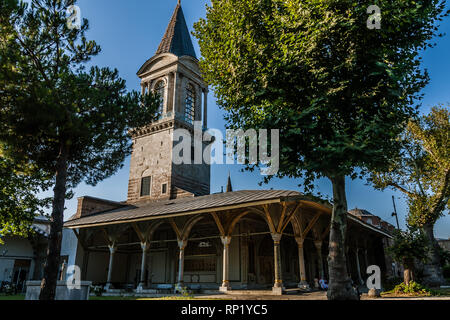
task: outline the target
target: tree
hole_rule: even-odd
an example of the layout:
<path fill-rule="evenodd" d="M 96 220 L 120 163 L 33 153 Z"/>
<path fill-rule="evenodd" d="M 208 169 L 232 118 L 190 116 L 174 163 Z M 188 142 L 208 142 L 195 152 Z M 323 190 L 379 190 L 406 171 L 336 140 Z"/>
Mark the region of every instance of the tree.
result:
<path fill-rule="evenodd" d="M 2 152 L 0 147 L 0 244 L 3 243 L 1 238 L 7 235 L 13 235 L 25 237 L 29 235 L 31 230 L 31 226 L 36 216 L 44 213 L 43 209 L 48 205 L 47 199 L 40 199 L 36 197 L 36 193 L 39 192 L 43 184 L 45 184 L 44 178 L 39 171 L 31 170 L 27 168 L 22 168 L 11 161 L 3 157 Z"/>
<path fill-rule="evenodd" d="M 395 230 L 394 233 L 393 244 L 386 251 L 392 256 L 394 260 L 402 264 L 404 268 L 404 282 L 407 287 L 411 281 L 415 281 L 415 260 L 425 262 L 427 261 L 428 252 L 427 239 L 424 233 L 417 229 L 410 227 L 407 231 Z"/>
<path fill-rule="evenodd" d="M 23 162 L 52 176 L 53 194 L 51 224 L 47 256 L 41 288 L 40 300 L 54 300 L 60 255 L 65 197 L 69 191 L 82 181 L 92 185 L 114 174 L 123 164 L 124 159 L 131 151 L 131 135 L 134 129 L 143 126 L 154 120 L 159 100 L 152 94 L 142 97 L 135 91 L 127 93 L 125 83 L 118 75 L 118 71 L 107 68 L 92 67 L 89 71 L 85 71 L 85 64 L 101 50 L 94 41 L 87 41 L 85 34 L 88 29 L 88 22 L 85 18 L 80 28 L 71 28 L 67 25 L 66 8 L 76 2 L 69 0 L 32 0 L 30 7 L 18 0 L 2 1 L 0 20 L 0 141 L 5 145 L 4 156 L 16 162 Z"/>
<path fill-rule="evenodd" d="M 347 220 L 346 177 L 356 178 L 369 170 L 386 168 L 387 160 L 398 152 L 400 146 L 396 138 L 402 132 L 409 118 L 415 111 L 412 104 L 420 98 L 419 91 L 428 83 L 428 75 L 420 69 L 419 50 L 433 45 L 429 42 L 437 33 L 436 22 L 446 15 L 443 1 L 411 1 L 397 0 L 385 2 L 375 1 L 371 3 L 380 5 L 382 13 L 382 25 L 380 30 L 367 28 L 368 6 L 356 0 L 213 0 L 207 10 L 206 19 L 201 19 L 194 27 L 203 57 L 200 62 L 205 79 L 213 86 L 220 106 L 227 112 L 226 118 L 229 128 L 280 129 L 280 169 L 276 177 L 304 178 L 305 190 L 311 190 L 314 179 L 325 177 L 331 181 L 333 188 L 333 210 L 331 222 L 329 257 L 329 299 L 357 299 L 357 293 L 352 289 L 346 266 L 345 245 Z"/>
<path fill-rule="evenodd" d="M 425 284 L 432 286 L 440 286 L 443 282 L 442 268 L 440 260 L 440 248 L 434 236 L 434 225 L 438 219 L 448 212 L 450 200 L 450 135 L 449 109 L 445 107 L 433 107 L 430 114 L 421 117 L 415 120 L 411 120 L 402 138 L 403 151 L 398 157 L 391 159 L 389 171 L 384 173 L 373 173 L 371 180 L 377 188 L 384 189 L 391 187 L 404 193 L 408 198 L 408 205 L 409 209 L 408 222 L 410 226 L 423 229 L 429 242 L 430 254 L 430 263 L 425 265 Z"/>

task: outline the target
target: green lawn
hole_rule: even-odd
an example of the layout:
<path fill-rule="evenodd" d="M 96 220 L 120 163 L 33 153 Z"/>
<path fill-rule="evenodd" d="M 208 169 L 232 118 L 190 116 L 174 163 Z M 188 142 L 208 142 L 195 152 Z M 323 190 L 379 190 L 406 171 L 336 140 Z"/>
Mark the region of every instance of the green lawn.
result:
<path fill-rule="evenodd" d="M 89 300 L 95 301 L 110 300 L 136 300 L 139 298 L 137 297 L 130 297 L 112 296 L 99 296 L 101 297 L 95 296 L 90 296 Z"/>
<path fill-rule="evenodd" d="M 89 300 L 95 301 L 122 300 L 202 300 L 200 299 L 191 297 L 175 296 L 171 296 L 156 298 L 147 298 L 128 296 L 129 297 L 115 296 L 101 296 L 99 297 L 95 296 L 91 296 Z M 7 301 L 7 300 L 11 301 L 18 300 L 22 300 L 26 299 L 24 294 L 18 295 L 8 295 L 0 294 L 0 301 L 3 300 Z M 227 300 L 225 299 L 210 299 L 213 300 Z"/>
<path fill-rule="evenodd" d="M 205 299 L 191 297 L 177 296 L 172 296 L 153 298 L 133 297 L 108 296 L 102 296 L 98 297 L 96 296 L 92 296 L 91 295 L 90 300 L 96 301 L 100 301 L 105 300 L 103 301 L 110 300 L 203 300 Z M 206 299 L 209 300 L 230 300 L 232 299 L 228 299 L 224 298 L 225 299 Z"/>
<path fill-rule="evenodd" d="M 0 294 L 0 300 L 23 300 L 25 299 L 25 295 L 24 294 L 16 295 L 8 295 Z"/>

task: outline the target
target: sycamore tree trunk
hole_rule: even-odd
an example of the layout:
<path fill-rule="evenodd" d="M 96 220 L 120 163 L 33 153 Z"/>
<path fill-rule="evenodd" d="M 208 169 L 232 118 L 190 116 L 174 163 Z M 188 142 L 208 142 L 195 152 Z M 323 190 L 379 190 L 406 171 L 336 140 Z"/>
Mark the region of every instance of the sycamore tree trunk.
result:
<path fill-rule="evenodd" d="M 410 283 L 415 281 L 414 266 L 414 259 L 407 258 L 409 259 L 405 259 L 403 263 L 404 269 L 404 282 L 408 287 Z"/>
<path fill-rule="evenodd" d="M 67 152 L 62 149 L 57 159 L 56 176 L 56 180 L 54 190 L 49 240 L 48 243 L 46 263 L 44 269 L 44 277 L 42 280 L 41 285 L 40 300 L 54 300 L 55 298 L 56 289 L 60 264 L 60 258 L 64 213 L 65 198 L 66 194 L 67 170 Z"/>
<path fill-rule="evenodd" d="M 347 224 L 347 205 L 345 185 L 345 176 L 339 176 L 330 178 L 333 188 L 333 209 L 331 221 L 328 262 L 329 268 L 329 288 L 327 292 L 327 296 L 329 300 L 358 300 L 359 297 L 355 289 L 352 287 L 347 268 L 345 249 Z"/>
<path fill-rule="evenodd" d="M 439 245 L 434 237 L 434 224 L 431 223 L 424 226 L 423 230 L 427 237 L 430 247 L 428 257 L 429 255 L 429 260 L 424 266 L 424 278 L 423 280 L 424 284 L 430 287 L 440 287 L 444 281 L 443 276 L 441 264 L 441 260 L 439 250 Z"/>

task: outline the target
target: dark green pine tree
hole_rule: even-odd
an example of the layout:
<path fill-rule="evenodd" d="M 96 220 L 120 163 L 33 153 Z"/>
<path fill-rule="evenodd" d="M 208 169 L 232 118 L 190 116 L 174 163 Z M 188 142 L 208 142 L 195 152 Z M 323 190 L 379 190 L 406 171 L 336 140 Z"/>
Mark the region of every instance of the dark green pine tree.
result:
<path fill-rule="evenodd" d="M 36 194 L 51 183 L 42 171 L 15 163 L 3 156 L 2 146 L 0 144 L 0 245 L 3 244 L 2 237 L 9 235 L 28 237 L 32 231 L 31 227 L 37 215 L 45 215 L 44 209 L 48 206 L 48 199 L 39 199 Z"/>
<path fill-rule="evenodd" d="M 130 133 L 136 128 L 143 126 L 154 120 L 159 101 L 155 95 L 140 96 L 137 92 L 127 92 L 124 79 L 119 78 L 117 70 L 93 67 L 87 72 L 83 66 L 101 50 L 94 41 L 87 41 L 85 34 L 88 29 L 88 21 L 84 18 L 80 29 L 67 26 L 67 7 L 76 2 L 71 0 L 32 0 L 29 6 L 18 0 L 3 0 L 0 5 L 0 141 L 4 146 L 4 156 L 18 163 L 24 163 L 50 175 L 54 193 L 52 201 L 51 226 L 47 257 L 41 288 L 40 300 L 54 300 L 59 265 L 65 200 L 68 193 L 82 181 L 94 185 L 115 173 L 123 164 L 125 157 L 131 153 Z"/>
<path fill-rule="evenodd" d="M 357 299 L 356 292 L 352 289 L 346 266 L 345 246 L 347 222 L 346 177 L 357 178 L 359 173 L 371 170 L 386 170 L 388 159 L 398 152 L 400 146 L 396 138 L 403 130 L 408 120 L 415 112 L 413 107 L 421 89 L 428 83 L 428 75 L 420 67 L 419 51 L 430 45 L 430 40 L 437 34 L 437 22 L 444 16 L 445 0 L 398 0 L 382 1 L 336 0 L 212 0 L 207 9 L 206 19 L 202 19 L 194 26 L 202 54 L 201 67 L 206 80 L 213 86 L 220 106 L 227 112 L 228 127 L 280 129 L 280 168 L 277 177 L 304 178 L 306 187 L 311 187 L 315 179 L 326 176 L 333 185 L 333 203 L 329 247 L 329 283 L 328 298 L 333 300 Z M 372 17 L 367 12 L 370 5 L 377 5 L 381 10 L 381 29 L 372 28 Z"/>

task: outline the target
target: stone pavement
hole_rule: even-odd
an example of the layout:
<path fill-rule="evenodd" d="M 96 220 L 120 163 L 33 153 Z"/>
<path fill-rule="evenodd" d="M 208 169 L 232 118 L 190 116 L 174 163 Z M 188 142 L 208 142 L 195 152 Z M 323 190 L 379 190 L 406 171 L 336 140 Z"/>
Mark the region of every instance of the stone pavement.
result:
<path fill-rule="evenodd" d="M 205 295 L 195 295 L 195 299 L 217 299 L 240 300 L 327 300 L 326 293 L 321 291 L 319 292 L 315 292 L 296 294 L 289 294 L 281 296 L 272 296 L 266 295 L 262 296 L 254 295 L 227 295 L 223 294 Z M 361 300 L 387 301 L 398 300 L 446 300 L 450 301 L 450 296 L 442 297 L 421 297 L 399 298 L 380 298 L 374 299 L 368 298 L 367 294 L 363 294 L 361 297 Z"/>

